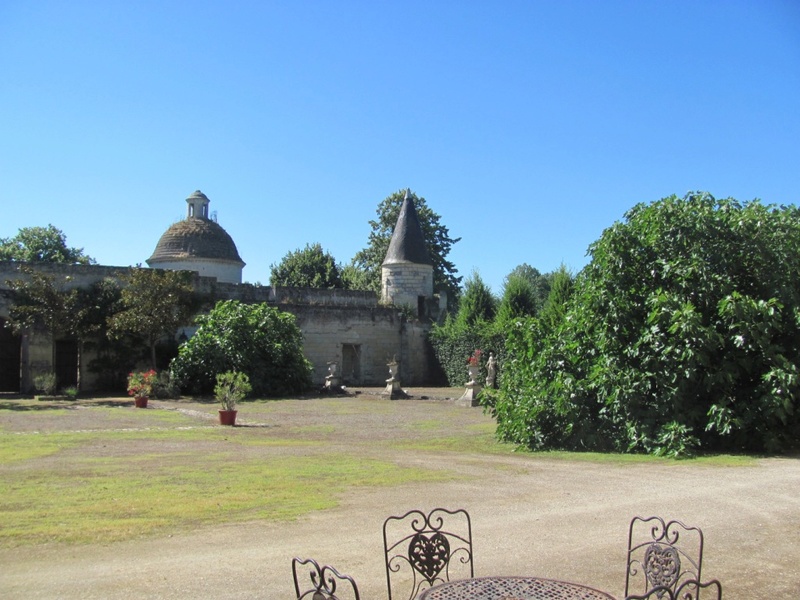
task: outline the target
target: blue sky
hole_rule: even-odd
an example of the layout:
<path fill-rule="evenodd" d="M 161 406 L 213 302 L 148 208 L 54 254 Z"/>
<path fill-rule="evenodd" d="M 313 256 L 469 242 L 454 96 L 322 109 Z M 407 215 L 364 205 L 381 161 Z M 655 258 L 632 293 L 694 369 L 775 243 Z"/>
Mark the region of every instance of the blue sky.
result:
<path fill-rule="evenodd" d="M 185 198 L 198 188 L 208 195 L 219 222 L 233 237 L 245 263 L 245 281 L 269 283 L 269 267 L 290 251 L 318 242 L 344 264 L 365 245 L 378 202 L 406 186 L 425 198 L 459 242 L 449 255 L 464 277 L 476 270 L 497 294 L 507 273 L 523 261 L 547 273 L 563 263 L 576 272 L 587 263 L 586 248 L 633 205 L 692 190 L 774 204 L 797 204 L 800 197 L 800 3 L 793 0 L 713 1 L 444 1 L 168 2 L 3 0 L 0 4 L 0 237 L 14 236 L 21 227 L 53 224 L 103 265 L 144 264 L 166 227 L 186 215 Z"/>

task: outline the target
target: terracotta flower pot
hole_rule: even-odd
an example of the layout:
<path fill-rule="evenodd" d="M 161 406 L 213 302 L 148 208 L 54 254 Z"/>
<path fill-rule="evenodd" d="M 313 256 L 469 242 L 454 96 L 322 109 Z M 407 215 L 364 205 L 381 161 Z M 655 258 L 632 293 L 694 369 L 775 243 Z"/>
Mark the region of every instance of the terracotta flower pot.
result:
<path fill-rule="evenodd" d="M 148 397 L 134 397 L 135 407 L 140 408 L 147 408 L 148 402 Z"/>
<path fill-rule="evenodd" d="M 235 424 L 236 417 L 238 410 L 219 410 L 219 420 L 221 425 L 225 425 L 234 426 Z"/>

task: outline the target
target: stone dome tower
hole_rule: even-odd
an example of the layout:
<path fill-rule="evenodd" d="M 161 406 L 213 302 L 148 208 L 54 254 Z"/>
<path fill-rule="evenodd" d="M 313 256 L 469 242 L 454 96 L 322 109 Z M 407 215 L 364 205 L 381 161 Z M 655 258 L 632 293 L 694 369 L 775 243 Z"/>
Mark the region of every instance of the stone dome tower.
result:
<path fill-rule="evenodd" d="M 206 195 L 198 190 L 187 198 L 187 218 L 171 225 L 160 238 L 152 255 L 146 262 L 150 267 L 173 270 L 186 270 L 198 272 L 202 276 L 215 277 L 219 282 L 232 283 L 242 283 L 242 270 L 245 264 L 240 257 L 235 244 L 230 236 L 216 221 L 209 218 L 208 206 L 210 201 Z"/>
<path fill-rule="evenodd" d="M 386 257 L 382 264 L 381 273 L 381 300 L 385 303 L 410 306 L 416 309 L 421 316 L 424 312 L 425 300 L 433 296 L 433 265 L 430 259 L 411 193 L 407 189 L 398 219 L 392 235 Z"/>

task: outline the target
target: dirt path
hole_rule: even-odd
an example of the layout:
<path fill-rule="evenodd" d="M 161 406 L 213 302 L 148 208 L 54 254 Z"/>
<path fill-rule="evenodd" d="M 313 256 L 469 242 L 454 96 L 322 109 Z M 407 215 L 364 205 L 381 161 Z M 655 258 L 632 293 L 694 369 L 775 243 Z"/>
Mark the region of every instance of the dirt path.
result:
<path fill-rule="evenodd" d="M 289 523 L 252 523 L 208 528 L 187 533 L 107 545 L 69 546 L 48 545 L 0 551 L 0 597 L 8 599 L 231 599 L 292 597 L 290 562 L 292 555 L 312 556 L 356 577 L 364 600 L 386 598 L 381 529 L 385 517 L 412 508 L 465 507 L 472 515 L 476 575 L 532 574 L 584 583 L 621 596 L 624 583 L 624 557 L 627 525 L 632 515 L 660 515 L 700 526 L 706 535 L 704 575 L 722 580 L 725 599 L 800 598 L 800 459 L 764 459 L 749 467 L 713 467 L 689 463 L 627 464 L 563 460 L 519 454 L 494 455 L 409 451 L 392 456 L 401 463 L 448 469 L 464 475 L 448 482 L 407 485 L 346 494 L 337 510 L 318 512 Z M 325 421 L 344 419 L 343 427 L 352 427 L 353 438 L 390 435 L 397 408 L 408 418 L 424 418 L 431 401 L 412 400 L 376 411 L 372 421 L 363 415 L 354 421 L 347 411 L 323 416 Z M 454 430 L 490 420 L 478 409 L 463 409 L 439 398 L 437 410 L 451 411 Z M 309 420 L 314 411 L 310 404 L 306 415 L 292 414 L 292 418 Z M 344 402 L 364 402 L 365 396 Z"/>

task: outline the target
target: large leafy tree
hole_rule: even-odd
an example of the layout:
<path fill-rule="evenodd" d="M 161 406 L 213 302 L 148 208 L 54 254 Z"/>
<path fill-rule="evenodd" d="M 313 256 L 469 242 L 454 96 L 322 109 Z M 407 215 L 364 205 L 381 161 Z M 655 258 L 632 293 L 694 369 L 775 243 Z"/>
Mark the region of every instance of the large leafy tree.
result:
<path fill-rule="evenodd" d="M 311 366 L 303 353 L 302 334 L 293 315 L 266 304 L 244 304 L 238 301 L 219 301 L 208 315 L 201 315 L 195 320 L 199 327 L 195 334 L 181 346 L 178 357 L 171 364 L 171 374 L 182 388 L 193 393 L 208 393 L 213 390 L 217 375 L 231 370 L 248 374 L 254 395 L 268 395 L 297 394 L 311 386 Z"/>
<path fill-rule="evenodd" d="M 5 260 L 23 262 L 51 262 L 73 264 L 94 264 L 95 260 L 83 253 L 83 248 L 71 248 L 66 245 L 66 235 L 51 224 L 46 227 L 31 227 L 21 228 L 15 237 L 9 238 L 0 238 L 0 260 Z"/>
<path fill-rule="evenodd" d="M 732 199 L 718 200 L 706 193 L 692 193 L 682 198 L 671 196 L 654 203 L 637 205 L 590 246 L 591 262 L 577 277 L 562 315 L 547 325 L 533 318 L 510 330 L 506 349 L 510 357 L 494 408 L 501 437 L 534 448 L 605 449 L 679 455 L 701 448 L 719 450 L 784 451 L 797 447 L 800 433 L 800 211 L 797 207 L 766 206 L 757 201 L 742 203 Z"/>
<path fill-rule="evenodd" d="M 151 366 L 156 369 L 156 345 L 164 338 L 175 335 L 179 328 L 190 323 L 196 304 L 189 272 L 142 268 L 136 267 L 123 280 L 123 288 L 121 292 L 121 310 L 111 317 L 110 322 L 109 335 L 118 338 L 126 334 L 140 337 L 150 349 Z"/>
<path fill-rule="evenodd" d="M 98 335 L 104 329 L 104 320 L 108 318 L 112 312 L 112 304 L 104 301 L 107 296 L 99 292 L 104 285 L 115 287 L 113 283 L 99 282 L 87 288 L 76 288 L 69 276 L 44 273 L 23 265 L 19 270 L 24 277 L 8 281 L 9 288 L 14 291 L 14 302 L 10 310 L 10 326 L 15 332 L 19 333 L 36 328 L 43 328 L 54 339 L 66 337 L 79 340 L 78 360 L 82 360 L 85 341 Z"/>
<path fill-rule="evenodd" d="M 282 259 L 280 263 L 271 265 L 271 273 L 270 284 L 274 286 L 305 287 L 330 289 L 344 287 L 339 267 L 331 254 L 324 251 L 319 243 L 307 244 L 305 248 L 290 252 Z"/>
<path fill-rule="evenodd" d="M 401 189 L 386 198 L 379 204 L 376 212 L 379 218 L 369 221 L 371 229 L 368 246 L 357 253 L 346 271 L 346 279 L 350 287 L 380 291 L 381 273 L 381 266 L 386 256 L 393 231 L 400 212 L 406 191 Z M 447 258 L 451 249 L 461 238 L 451 238 L 447 227 L 441 223 L 441 217 L 428 206 L 426 199 L 411 192 L 427 248 L 434 270 L 434 290 L 445 290 L 449 298 L 453 300 L 458 297 L 460 283 L 462 278 L 457 276 L 457 268 Z"/>
<path fill-rule="evenodd" d="M 78 290 L 69 286 L 69 280 L 66 276 L 58 278 L 54 275 L 41 272 L 22 266 L 19 271 L 25 276 L 12 280 L 8 280 L 7 284 L 14 294 L 13 303 L 10 309 L 10 326 L 15 332 L 20 333 L 33 328 L 42 328 L 54 338 L 72 334 L 75 321 L 73 318 L 78 300 Z"/>

